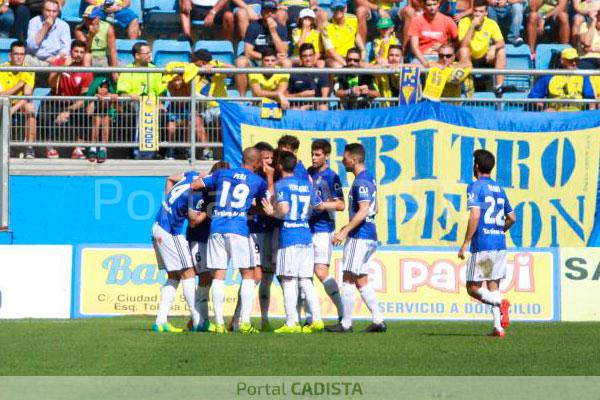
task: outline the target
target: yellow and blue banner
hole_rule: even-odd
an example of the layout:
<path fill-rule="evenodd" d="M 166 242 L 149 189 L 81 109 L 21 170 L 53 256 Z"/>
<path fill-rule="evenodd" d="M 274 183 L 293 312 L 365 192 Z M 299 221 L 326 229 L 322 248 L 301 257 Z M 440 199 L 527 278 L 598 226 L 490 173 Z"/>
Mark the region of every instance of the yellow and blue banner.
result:
<path fill-rule="evenodd" d="M 404 65 L 401 70 L 400 83 L 400 104 L 403 105 L 413 104 L 417 103 L 420 88 L 419 73 L 420 67 L 416 65 Z"/>
<path fill-rule="evenodd" d="M 345 145 L 354 142 L 361 142 L 366 149 L 368 170 L 375 174 L 378 186 L 379 213 L 376 220 L 382 245 L 423 246 L 460 246 L 467 224 L 466 187 L 473 180 L 472 157 L 474 149 L 485 148 L 495 154 L 497 163 L 492 176 L 506 191 L 517 216 L 517 222 L 507 235 L 509 247 L 579 247 L 598 242 L 600 234 L 597 209 L 600 148 L 600 113 L 594 111 L 574 113 L 544 113 L 504 112 L 429 102 L 402 107 L 381 109 L 314 112 L 288 110 L 280 121 L 261 119 L 259 108 L 221 102 L 221 109 L 225 159 L 234 165 L 240 165 L 242 149 L 263 140 L 273 144 L 284 134 L 296 135 L 300 140 L 299 158 L 310 165 L 310 142 L 315 139 L 327 139 L 332 143 L 331 168 L 339 174 L 346 192 L 353 179 L 345 170 L 341 162 Z M 346 213 L 339 213 L 338 228 L 347 221 Z"/>
<path fill-rule="evenodd" d="M 138 135 L 139 141 L 139 151 L 143 152 L 152 151 L 159 151 L 159 145 L 160 134 L 159 127 L 159 114 L 157 97 L 154 95 L 140 96 L 140 104 L 139 121 L 138 125 L 139 129 Z"/>

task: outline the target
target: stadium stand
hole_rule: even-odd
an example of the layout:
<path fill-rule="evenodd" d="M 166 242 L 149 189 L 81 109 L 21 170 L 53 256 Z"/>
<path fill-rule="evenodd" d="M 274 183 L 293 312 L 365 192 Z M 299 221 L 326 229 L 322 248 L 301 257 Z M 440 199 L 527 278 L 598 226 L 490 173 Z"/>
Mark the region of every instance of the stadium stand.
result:
<path fill-rule="evenodd" d="M 234 51 L 232 43 L 228 41 L 220 41 L 200 40 L 195 43 L 194 50 L 204 49 L 209 51 L 213 56 L 213 58 L 222 62 L 230 64 L 233 64 L 235 59 L 234 55 Z"/>
<path fill-rule="evenodd" d="M 180 61 L 189 62 L 190 60 L 191 47 L 188 41 L 181 41 L 157 39 L 152 43 L 153 53 L 153 61 L 156 66 L 163 67 L 168 63 L 174 61 Z"/>
<path fill-rule="evenodd" d="M 180 31 L 179 11 L 178 0 L 145 0 L 143 4 L 144 28 L 149 33 L 172 32 L 176 32 Z"/>
<path fill-rule="evenodd" d="M 507 69 L 531 69 L 531 54 L 529 46 L 524 44 L 520 46 L 514 46 L 510 44 L 506 44 Z M 529 90 L 531 85 L 530 77 L 525 75 L 507 75 L 505 82 L 506 86 L 512 85 L 516 86 L 518 90 Z"/>
<path fill-rule="evenodd" d="M 119 64 L 125 65 L 133 62 L 132 48 L 134 44 L 141 41 L 147 43 L 147 40 L 119 39 L 116 40 L 117 50 L 117 56 Z"/>
<path fill-rule="evenodd" d="M 81 14 L 83 3 L 86 3 L 81 0 L 67 0 L 64 6 L 61 11 L 61 18 L 70 24 L 78 24 L 82 22 Z"/>
<path fill-rule="evenodd" d="M 17 39 L 7 38 L 0 38 L 0 63 L 3 63 L 9 61 L 10 45 Z"/>
<path fill-rule="evenodd" d="M 560 53 L 564 49 L 572 46 L 564 44 L 549 43 L 551 44 L 545 43 L 547 44 L 540 44 L 536 46 L 536 50 L 535 69 L 547 69 L 550 63 L 553 51 Z"/>

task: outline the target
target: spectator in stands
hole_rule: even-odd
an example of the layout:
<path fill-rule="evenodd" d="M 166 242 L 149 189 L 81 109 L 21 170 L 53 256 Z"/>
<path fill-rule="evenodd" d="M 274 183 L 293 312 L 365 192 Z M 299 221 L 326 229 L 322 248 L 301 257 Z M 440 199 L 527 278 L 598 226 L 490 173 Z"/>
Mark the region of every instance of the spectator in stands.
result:
<path fill-rule="evenodd" d="M 590 12 L 598 10 L 597 2 L 590 0 L 572 0 L 572 7 L 575 15 L 573 15 L 571 30 L 571 42 L 575 48 L 579 43 L 579 38 L 580 28 L 583 23 L 589 22 L 590 16 Z"/>
<path fill-rule="evenodd" d="M 457 25 L 461 19 L 471 15 L 473 10 L 473 0 L 440 0 L 440 12 L 452 18 Z"/>
<path fill-rule="evenodd" d="M 286 27 L 278 23 L 274 17 L 278 7 L 276 1 L 272 0 L 266 0 L 262 2 L 261 15 L 261 20 L 253 21 L 248 28 L 247 32 L 244 39 L 244 54 L 236 59 L 236 67 L 246 68 L 257 65 L 262 58 L 262 52 L 269 48 L 275 49 L 277 56 L 277 64 L 286 67 L 291 67 L 291 61 L 287 58 L 288 54 L 288 35 Z M 240 96 L 245 97 L 248 83 L 248 77 L 244 74 L 237 74 L 235 77 L 237 86 Z"/>
<path fill-rule="evenodd" d="M 488 17 L 497 22 L 501 29 L 503 36 L 506 37 L 509 43 L 515 46 L 519 46 L 524 43 L 520 32 L 523 25 L 523 21 L 524 7 L 523 0 L 488 0 Z"/>
<path fill-rule="evenodd" d="M 85 96 L 96 96 L 96 101 L 89 102 L 87 109 L 87 115 L 93 118 L 91 136 L 90 141 L 97 142 L 107 143 L 110 139 L 112 123 L 119 111 L 118 96 L 116 93 L 116 89 L 112 81 L 104 76 L 95 77 Z M 87 157 L 88 161 L 102 163 L 107 159 L 107 150 L 105 146 L 100 146 L 99 149 L 94 145 L 87 150 Z"/>
<path fill-rule="evenodd" d="M 0 96 L 31 96 L 35 85 L 35 74 L 31 72 L 0 72 Z M 25 99 L 20 100 L 14 100 L 11 105 L 10 114 L 12 116 L 16 114 L 20 115 L 25 121 L 25 142 L 32 143 L 36 141 L 36 126 L 35 109 L 33 103 Z M 10 62 L 3 63 L 2 66 L 26 66 L 25 59 L 26 56 L 25 45 L 22 41 L 16 41 L 11 44 L 10 51 Z M 35 158 L 35 153 L 32 146 L 27 146 L 25 154 L 25 158 L 31 159 Z M 2 134 L 8 134 L 6 131 Z M 48 154 L 50 157 L 54 154 Z"/>
<path fill-rule="evenodd" d="M 410 39 L 410 47 L 413 57 L 417 59 L 421 64 L 427 66 L 430 60 L 437 59 L 438 50 L 444 44 L 451 42 L 455 44 L 458 36 L 457 27 L 451 18 L 439 12 L 439 0 L 425 0 L 424 13 L 413 18 L 407 33 Z"/>
<path fill-rule="evenodd" d="M 463 18 L 459 23 L 458 28 L 458 35 L 460 44 L 459 55 L 459 60 L 464 60 L 470 58 L 472 63 L 475 68 L 484 68 L 493 67 L 497 69 L 506 69 L 506 54 L 505 45 L 502 34 L 498 25 L 495 21 L 487 17 L 487 11 L 488 7 L 487 0 L 474 0 L 474 5 L 473 12 L 470 17 Z M 504 79 L 504 75 L 496 75 L 496 83 L 495 90 L 498 95 L 502 94 Z"/>
<path fill-rule="evenodd" d="M 388 51 L 390 46 L 395 45 L 399 45 L 399 41 L 394 33 L 394 24 L 391 18 L 380 18 L 376 26 L 379 31 L 379 37 L 373 40 L 373 50 L 376 63 L 384 65 L 388 57 Z"/>
<path fill-rule="evenodd" d="M 13 10 L 9 6 L 9 0 L 4 0 L 3 4 L 0 7 L 0 38 L 6 38 L 11 36 L 13 30 L 15 18 Z"/>
<path fill-rule="evenodd" d="M 67 23 L 59 18 L 60 6 L 58 0 L 45 0 L 43 5 L 42 14 L 31 19 L 28 28 L 27 41 L 28 55 L 25 61 L 32 66 L 46 66 L 59 57 L 67 57 L 70 52 L 71 36 L 69 27 Z"/>
<path fill-rule="evenodd" d="M 409 44 L 408 27 L 409 28 L 413 18 L 418 15 L 423 15 L 423 4 L 422 0 L 409 0 L 407 5 L 401 9 L 402 31 L 402 48 L 406 50 Z"/>
<path fill-rule="evenodd" d="M 348 75 L 344 74 L 337 78 L 338 84 L 336 94 L 341 100 L 344 109 L 361 109 L 368 108 L 372 98 L 379 97 L 379 93 L 373 76 L 364 74 L 356 75 Z M 361 58 L 361 50 L 357 48 L 351 48 L 347 53 L 345 67 L 350 68 L 360 68 Z"/>
<path fill-rule="evenodd" d="M 531 50 L 531 58 L 535 61 L 535 50 L 538 40 L 544 33 L 546 22 L 558 23 L 559 42 L 563 44 L 569 43 L 570 31 L 569 19 L 567 6 L 568 0 L 530 0 L 529 5 L 529 12 L 527 24 L 527 31 L 528 43 Z"/>
<path fill-rule="evenodd" d="M 296 73 L 290 75 L 286 97 L 290 98 L 313 97 L 329 97 L 331 89 L 328 76 L 324 74 Z M 304 68 L 314 68 L 316 65 L 316 53 L 313 44 L 309 43 L 303 43 L 300 47 L 299 51 L 300 57 L 300 66 Z M 306 110 L 315 108 L 313 104 L 305 103 L 301 103 L 296 107 L 292 107 Z M 320 110 L 328 110 L 327 103 L 318 103 L 316 108 Z"/>
<path fill-rule="evenodd" d="M 279 23 L 284 26 L 289 26 L 296 27 L 299 17 L 301 10 L 309 8 L 316 9 L 318 5 L 318 0 L 281 0 L 276 14 L 276 18 Z"/>
<path fill-rule="evenodd" d="M 328 25 L 324 27 L 322 34 L 326 53 L 326 63 L 328 67 L 339 68 L 345 66 L 347 53 L 352 48 L 358 48 L 362 53 L 361 60 L 366 60 L 366 54 L 365 45 L 358 31 L 358 22 L 356 16 L 347 13 L 346 0 L 333 0 L 331 4 L 331 9 L 333 13 L 333 17 Z"/>
<path fill-rule="evenodd" d="M 368 42 L 367 41 L 368 24 L 374 25 L 382 18 L 391 19 L 396 26 L 400 26 L 401 17 L 401 13 L 398 0 L 356 0 L 356 16 L 358 20 L 358 31 L 364 43 Z"/>
<path fill-rule="evenodd" d="M 75 38 L 85 43 L 86 49 L 84 64 L 101 67 L 112 66 L 118 66 L 116 39 L 116 35 L 113 26 L 106 22 L 101 20 L 100 16 L 101 8 L 88 5 L 83 14 L 83 21 L 81 25 L 76 26 L 74 32 Z M 113 77 L 115 81 L 119 78 L 115 73 Z"/>
<path fill-rule="evenodd" d="M 321 68 L 325 67 L 325 62 L 322 58 L 322 44 L 320 31 L 317 29 L 315 12 L 311 8 L 306 8 L 300 11 L 298 19 L 297 27 L 292 30 L 293 52 L 292 62 L 294 66 L 303 64 L 299 58 L 299 48 L 301 48 L 303 44 L 311 44 L 313 47 L 315 61 L 314 66 Z"/>
<path fill-rule="evenodd" d="M 84 101 L 65 101 L 54 99 L 50 99 L 43 102 L 39 110 L 40 122 L 40 127 L 47 130 L 49 134 L 44 136 L 60 142 L 61 134 L 68 132 L 67 138 L 76 138 L 77 143 L 83 141 L 83 130 L 87 125 Z M 93 80 L 93 74 L 86 72 L 71 72 L 65 73 L 51 72 L 48 79 L 52 96 L 85 96 Z M 70 57 L 65 59 L 59 58 L 53 61 L 52 66 L 67 66 L 80 67 L 84 65 L 84 59 L 86 52 L 86 44 L 79 40 L 72 40 Z M 82 147 L 75 147 L 72 153 L 72 158 L 85 159 Z M 58 153 L 53 147 L 48 150 L 58 157 Z"/>
<path fill-rule="evenodd" d="M 120 28 L 127 31 L 128 39 L 138 39 L 140 35 L 139 17 L 133 9 L 129 8 L 132 0 L 84 0 L 89 4 L 100 8 L 100 19 L 116 25 Z"/>
<path fill-rule="evenodd" d="M 394 74 L 382 74 L 377 77 L 376 82 L 379 92 L 382 97 L 391 98 L 389 97 L 399 98 L 401 94 L 400 85 L 400 73 Z M 403 61 L 403 56 L 401 47 L 397 44 L 393 44 L 388 47 L 386 59 L 379 60 L 378 65 L 382 67 L 391 68 L 401 68 Z"/>
<path fill-rule="evenodd" d="M 592 99 L 595 97 L 592 85 L 588 76 L 572 75 L 568 76 L 564 75 L 543 75 L 535 84 L 529 93 L 528 98 L 539 99 L 547 98 L 554 99 Z M 577 70 L 578 54 L 574 48 L 567 48 L 561 51 L 560 63 L 561 69 L 572 70 Z M 579 111 L 583 109 L 584 105 L 580 103 L 551 103 L 546 105 L 546 111 Z M 538 109 L 544 109 L 544 103 L 537 103 Z"/>
<path fill-rule="evenodd" d="M 288 87 L 289 79 L 289 74 L 270 74 L 254 73 L 249 75 L 250 86 L 253 96 L 258 97 L 263 97 L 275 100 L 281 105 L 282 109 L 286 109 L 289 107 L 289 103 L 285 95 Z M 275 50 L 271 48 L 266 48 L 262 54 L 262 62 L 261 66 L 265 68 L 274 68 L 277 64 L 277 56 Z"/>
<path fill-rule="evenodd" d="M 21 41 L 26 42 L 29 22 L 31 18 L 42 14 L 42 11 L 44 0 L 10 0 L 9 2 L 14 11 L 15 18 L 14 23 L 15 36 Z M 60 8 L 64 5 L 65 0 L 59 0 Z"/>
<path fill-rule="evenodd" d="M 233 10 L 235 22 L 238 32 L 240 38 L 245 38 L 248 27 L 251 22 L 259 20 L 261 17 L 261 0 L 231 0 L 234 6 Z"/>
<path fill-rule="evenodd" d="M 584 54 L 580 57 L 578 67 L 581 69 L 600 69 L 600 23 L 599 19 L 600 15 L 600 11 L 593 10 L 589 12 L 589 22 L 583 23 L 580 25 L 579 34 L 579 41 L 581 45 L 581 50 L 580 54 Z"/>
<path fill-rule="evenodd" d="M 232 42 L 234 33 L 234 15 L 229 9 L 229 4 L 230 0 L 179 0 L 180 8 L 180 20 L 184 36 L 192 43 L 191 34 L 191 20 L 204 21 L 204 27 L 210 27 L 215 24 L 221 27 L 221 31 L 224 39 Z"/>
<path fill-rule="evenodd" d="M 474 92 L 474 82 L 469 70 L 474 66 L 468 58 L 457 62 L 454 47 L 448 44 L 440 46 L 438 54 L 438 60 L 429 64 L 430 68 L 437 68 L 442 71 L 446 70 L 447 78 L 442 92 L 441 97 L 458 98 L 464 95 L 469 99 Z"/>

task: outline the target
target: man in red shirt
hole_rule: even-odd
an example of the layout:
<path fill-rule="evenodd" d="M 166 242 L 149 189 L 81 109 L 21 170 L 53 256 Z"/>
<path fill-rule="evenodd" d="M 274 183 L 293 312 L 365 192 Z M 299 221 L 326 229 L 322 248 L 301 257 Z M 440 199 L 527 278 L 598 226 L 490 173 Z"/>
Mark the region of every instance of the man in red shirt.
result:
<path fill-rule="evenodd" d="M 426 66 L 432 60 L 437 60 L 438 49 L 444 44 L 453 44 L 455 48 L 458 35 L 457 26 L 451 18 L 439 12 L 439 0 L 425 0 L 424 15 L 418 15 L 413 18 L 408 29 L 407 33 L 410 39 L 410 44 L 413 57 Z"/>
<path fill-rule="evenodd" d="M 66 141 L 74 139 L 78 141 L 83 141 L 82 133 L 89 125 L 86 115 L 83 100 L 73 101 L 65 101 L 53 99 L 45 102 L 40 113 L 42 124 L 41 128 L 47 130 L 51 135 L 51 140 Z M 85 96 L 94 77 L 92 73 L 82 72 L 66 72 L 62 73 L 51 72 L 48 80 L 51 90 L 52 96 Z M 85 42 L 78 40 L 72 40 L 70 57 L 56 59 L 51 65 L 58 66 L 82 66 L 85 54 Z M 85 155 L 81 147 L 75 147 L 72 153 L 72 158 L 85 159 Z M 68 135 L 63 137 L 60 133 Z"/>

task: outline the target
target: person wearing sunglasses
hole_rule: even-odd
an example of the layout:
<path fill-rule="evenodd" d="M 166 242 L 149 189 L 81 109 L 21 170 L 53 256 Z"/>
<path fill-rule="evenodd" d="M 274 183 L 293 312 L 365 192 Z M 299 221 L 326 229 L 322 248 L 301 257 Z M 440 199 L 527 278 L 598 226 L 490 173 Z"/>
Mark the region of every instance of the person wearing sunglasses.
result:
<path fill-rule="evenodd" d="M 363 109 L 369 107 L 371 99 L 379 97 L 379 92 L 374 80 L 373 76 L 364 74 L 356 75 L 344 75 L 338 77 L 336 94 L 342 101 L 342 105 L 344 109 Z M 362 60 L 360 48 L 352 48 L 347 52 L 345 63 L 347 68 L 361 68 L 360 64 Z"/>
<path fill-rule="evenodd" d="M 439 49 L 437 62 L 431 62 L 429 66 L 445 72 L 447 76 L 441 97 L 454 98 L 459 98 L 464 94 L 467 99 L 471 97 L 474 91 L 474 83 L 470 71 L 472 64 L 469 59 L 457 61 L 454 48 L 450 45 L 446 44 L 441 46 Z"/>

